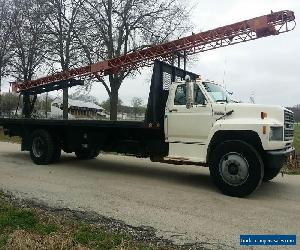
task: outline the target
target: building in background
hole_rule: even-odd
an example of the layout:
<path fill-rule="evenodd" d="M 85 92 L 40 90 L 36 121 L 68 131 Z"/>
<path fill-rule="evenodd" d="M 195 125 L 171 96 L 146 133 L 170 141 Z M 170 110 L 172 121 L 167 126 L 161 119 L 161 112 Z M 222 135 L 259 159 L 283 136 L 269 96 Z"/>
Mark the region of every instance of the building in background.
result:
<path fill-rule="evenodd" d="M 107 118 L 107 114 L 105 112 L 104 108 L 94 103 L 78 100 L 69 99 L 68 102 L 68 108 L 69 118 L 72 119 L 86 119 L 100 119 Z M 63 102 L 61 98 L 56 98 L 51 104 L 51 117 L 53 118 L 57 118 L 62 117 L 63 113 Z"/>

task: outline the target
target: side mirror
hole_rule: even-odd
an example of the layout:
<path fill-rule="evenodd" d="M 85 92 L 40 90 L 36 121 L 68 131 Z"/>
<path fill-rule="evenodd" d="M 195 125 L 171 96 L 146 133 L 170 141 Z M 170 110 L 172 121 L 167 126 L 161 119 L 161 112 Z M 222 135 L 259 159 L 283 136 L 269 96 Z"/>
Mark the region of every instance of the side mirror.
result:
<path fill-rule="evenodd" d="M 186 108 L 189 109 L 192 107 L 193 107 L 194 96 L 193 92 L 194 88 L 194 84 L 190 81 L 190 77 L 188 75 L 185 77 L 186 85 Z"/>

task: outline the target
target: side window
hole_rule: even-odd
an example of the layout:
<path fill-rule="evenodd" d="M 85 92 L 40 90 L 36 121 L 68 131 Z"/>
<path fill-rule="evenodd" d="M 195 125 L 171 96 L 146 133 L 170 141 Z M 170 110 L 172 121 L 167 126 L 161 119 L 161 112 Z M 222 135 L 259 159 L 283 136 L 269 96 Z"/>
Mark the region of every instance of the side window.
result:
<path fill-rule="evenodd" d="M 196 104 L 198 104 L 202 105 L 206 99 L 204 95 L 201 90 L 197 84 L 195 84 L 194 87 L 194 104 L 198 105 Z"/>
<path fill-rule="evenodd" d="M 186 88 L 185 84 L 181 84 L 183 85 L 178 85 L 175 93 L 174 104 L 175 105 L 186 105 Z"/>

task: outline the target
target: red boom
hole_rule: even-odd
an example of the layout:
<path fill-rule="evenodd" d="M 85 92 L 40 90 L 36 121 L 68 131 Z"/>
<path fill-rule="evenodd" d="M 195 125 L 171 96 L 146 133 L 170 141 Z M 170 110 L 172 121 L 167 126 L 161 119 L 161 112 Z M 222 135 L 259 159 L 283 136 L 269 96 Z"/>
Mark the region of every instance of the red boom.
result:
<path fill-rule="evenodd" d="M 277 35 L 294 29 L 295 25 L 295 17 L 293 12 L 288 10 L 277 12 L 247 20 L 189 36 L 173 41 L 158 45 L 155 45 L 149 48 L 129 53 L 119 57 L 96 63 L 91 65 L 73 69 L 31 81 L 23 82 L 15 82 L 12 87 L 15 91 L 20 92 L 44 85 L 63 80 L 67 80 L 72 78 L 98 74 L 102 76 L 138 67 L 149 65 L 153 60 L 158 59 L 165 60 L 171 58 L 174 52 L 184 52 L 188 55 L 231 45 L 273 35 Z M 293 25 L 289 25 L 292 21 Z"/>

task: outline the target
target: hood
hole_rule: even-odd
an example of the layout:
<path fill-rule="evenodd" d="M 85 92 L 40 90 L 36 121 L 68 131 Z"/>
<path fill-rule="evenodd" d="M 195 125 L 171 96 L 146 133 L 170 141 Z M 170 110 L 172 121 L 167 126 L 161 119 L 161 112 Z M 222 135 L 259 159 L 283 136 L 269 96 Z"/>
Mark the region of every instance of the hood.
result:
<path fill-rule="evenodd" d="M 272 123 L 279 124 L 283 124 L 284 122 L 284 110 L 288 110 L 283 107 L 274 105 L 264 105 L 260 104 L 242 103 L 229 103 L 227 104 L 217 104 L 215 105 L 220 106 L 213 110 L 215 111 L 216 110 L 221 111 L 220 108 L 225 112 L 228 112 L 233 111 L 232 115 L 230 115 L 230 118 L 243 118 L 252 119 L 250 118 L 258 119 L 262 119 L 261 116 L 261 112 L 263 112 L 267 113 L 267 115 L 266 120 L 267 120 Z M 215 115 L 219 115 L 221 113 L 215 112 L 214 111 Z M 224 106 L 221 108 L 220 105 Z"/>

